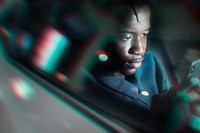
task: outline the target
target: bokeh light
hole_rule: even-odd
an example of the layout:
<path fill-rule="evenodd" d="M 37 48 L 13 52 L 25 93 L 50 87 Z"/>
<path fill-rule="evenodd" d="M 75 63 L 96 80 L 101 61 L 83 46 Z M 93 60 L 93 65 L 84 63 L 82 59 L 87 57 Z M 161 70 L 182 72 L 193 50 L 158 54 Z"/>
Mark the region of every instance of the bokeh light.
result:
<path fill-rule="evenodd" d="M 190 123 L 190 127 L 195 130 L 199 132 L 200 132 L 200 118 L 198 116 L 194 115 L 193 114 L 192 119 Z"/>
<path fill-rule="evenodd" d="M 55 78 L 63 82 L 68 83 L 69 82 L 69 78 L 60 72 L 59 71 L 55 71 L 54 76 Z"/>
<path fill-rule="evenodd" d="M 31 35 L 26 32 L 20 34 L 19 35 L 17 39 L 17 43 L 19 46 L 18 47 L 20 48 L 21 52 L 23 55 L 23 56 L 27 56 L 28 55 L 30 51 L 32 46 L 33 38 Z"/>
<path fill-rule="evenodd" d="M 108 53 L 103 50 L 99 50 L 95 53 L 97 54 L 100 61 L 107 61 L 108 59 Z"/>
<path fill-rule="evenodd" d="M 66 120 L 62 120 L 62 126 L 63 124 L 66 128 L 71 129 L 72 127 L 72 125 L 68 122 Z"/>
<path fill-rule="evenodd" d="M 33 88 L 25 79 L 16 78 L 14 79 L 10 79 L 9 82 L 11 88 L 16 97 L 22 100 L 26 101 L 30 101 L 32 99 L 36 92 Z"/>
<path fill-rule="evenodd" d="M 32 56 L 33 58 L 33 64 L 42 70 L 50 74 L 53 74 L 63 54 L 65 49 L 68 44 L 68 39 L 52 27 L 48 27 L 50 28 L 45 29 L 42 36 L 38 42 L 37 41 L 36 47 Z"/>

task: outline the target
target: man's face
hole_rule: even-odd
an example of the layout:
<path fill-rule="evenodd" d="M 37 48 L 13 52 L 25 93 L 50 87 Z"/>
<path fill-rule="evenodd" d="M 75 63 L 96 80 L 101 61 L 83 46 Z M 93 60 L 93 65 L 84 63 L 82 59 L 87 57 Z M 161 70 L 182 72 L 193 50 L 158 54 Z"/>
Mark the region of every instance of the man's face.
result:
<path fill-rule="evenodd" d="M 138 9 L 137 10 L 138 20 L 137 18 L 132 10 L 129 10 L 129 16 L 125 24 L 120 31 L 117 36 L 117 49 L 120 55 L 123 60 L 123 63 L 121 69 L 120 68 L 119 72 L 126 76 L 129 75 L 133 74 L 135 73 L 137 68 L 141 67 L 143 59 L 144 59 L 144 54 L 146 50 L 147 44 L 147 34 L 149 33 L 150 25 L 150 9 L 147 7 L 145 6 Z"/>

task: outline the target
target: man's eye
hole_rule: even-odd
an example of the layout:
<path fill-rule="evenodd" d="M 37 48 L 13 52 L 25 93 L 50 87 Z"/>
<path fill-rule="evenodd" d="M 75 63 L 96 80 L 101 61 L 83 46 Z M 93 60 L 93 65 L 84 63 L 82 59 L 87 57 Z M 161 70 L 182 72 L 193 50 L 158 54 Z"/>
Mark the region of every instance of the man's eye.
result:
<path fill-rule="evenodd" d="M 148 34 L 146 33 L 142 33 L 144 34 L 141 34 L 142 39 L 143 38 L 147 38 Z"/>
<path fill-rule="evenodd" d="M 124 42 L 128 42 L 132 40 L 132 36 L 121 36 L 120 38 L 119 36 L 119 41 Z"/>

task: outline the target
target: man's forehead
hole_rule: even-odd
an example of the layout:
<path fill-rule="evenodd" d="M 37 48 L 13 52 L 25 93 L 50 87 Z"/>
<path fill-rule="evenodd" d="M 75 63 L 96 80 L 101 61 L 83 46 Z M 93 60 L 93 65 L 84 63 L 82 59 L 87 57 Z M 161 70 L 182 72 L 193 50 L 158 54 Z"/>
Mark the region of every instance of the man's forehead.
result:
<path fill-rule="evenodd" d="M 129 15 L 126 21 L 126 24 L 141 25 L 141 24 L 145 25 L 149 25 L 150 23 L 150 18 L 151 20 L 150 15 L 150 11 L 148 7 L 142 7 L 144 8 L 139 8 L 138 11 L 137 9 L 135 14 L 133 11 L 129 14 Z"/>
<path fill-rule="evenodd" d="M 128 18 L 126 19 L 133 21 L 134 22 L 138 21 L 136 22 L 149 21 L 150 19 L 150 11 L 149 7 L 145 6 L 141 7 L 134 11 L 132 10 L 129 14 Z"/>
<path fill-rule="evenodd" d="M 127 23 L 127 25 L 135 25 L 135 26 L 139 25 L 143 25 L 143 26 L 147 25 L 147 28 L 149 24 L 150 26 L 150 17 L 144 18 L 146 17 L 138 17 L 138 21 L 136 18 L 132 19 L 130 19 Z"/>
<path fill-rule="evenodd" d="M 125 24 L 121 26 L 123 27 L 120 28 L 123 28 L 119 31 L 124 31 L 137 32 L 141 32 L 148 31 L 150 28 L 150 15 L 146 14 L 141 15 L 139 11 L 138 14 L 138 19 L 134 14 L 131 18 L 127 19 L 127 20 Z"/>

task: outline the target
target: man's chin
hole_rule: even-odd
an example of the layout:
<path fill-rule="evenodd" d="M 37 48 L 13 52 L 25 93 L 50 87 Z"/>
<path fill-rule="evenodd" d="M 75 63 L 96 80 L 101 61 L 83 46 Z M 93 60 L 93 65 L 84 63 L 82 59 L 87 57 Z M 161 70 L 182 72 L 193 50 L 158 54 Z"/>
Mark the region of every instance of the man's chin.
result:
<path fill-rule="evenodd" d="M 137 69 L 135 68 L 136 69 L 123 70 L 122 73 L 123 75 L 127 76 L 131 75 L 135 73 Z"/>

